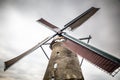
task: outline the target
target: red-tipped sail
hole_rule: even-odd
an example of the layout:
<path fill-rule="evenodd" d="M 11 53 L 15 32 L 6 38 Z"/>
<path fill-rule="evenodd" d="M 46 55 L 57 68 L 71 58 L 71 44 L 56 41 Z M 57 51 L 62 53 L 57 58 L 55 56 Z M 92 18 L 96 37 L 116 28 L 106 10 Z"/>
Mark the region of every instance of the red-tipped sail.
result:
<path fill-rule="evenodd" d="M 105 52 L 96 48 L 85 43 L 80 41 L 81 40 L 78 40 L 66 34 L 62 34 L 62 36 L 63 36 L 68 39 L 63 43 L 63 46 L 67 47 L 67 48 L 83 57 L 90 62 L 94 64 L 104 70 L 111 74 L 117 69 L 120 67 L 120 59 L 116 58 L 117 57 L 112 56 Z"/>

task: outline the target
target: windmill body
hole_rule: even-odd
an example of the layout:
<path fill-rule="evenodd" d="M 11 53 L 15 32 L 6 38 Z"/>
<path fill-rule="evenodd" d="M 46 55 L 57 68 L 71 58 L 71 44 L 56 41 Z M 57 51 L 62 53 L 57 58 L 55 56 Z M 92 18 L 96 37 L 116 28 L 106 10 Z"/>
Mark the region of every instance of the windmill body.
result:
<path fill-rule="evenodd" d="M 79 61 L 77 56 L 78 55 L 69 50 L 65 47 L 62 45 L 65 39 L 61 38 L 56 38 L 58 39 L 53 40 L 51 44 L 52 53 L 50 58 L 48 66 L 46 70 L 45 75 L 43 80 L 53 80 L 51 79 L 56 80 L 84 80 L 83 77 L 82 73 L 79 63 Z"/>

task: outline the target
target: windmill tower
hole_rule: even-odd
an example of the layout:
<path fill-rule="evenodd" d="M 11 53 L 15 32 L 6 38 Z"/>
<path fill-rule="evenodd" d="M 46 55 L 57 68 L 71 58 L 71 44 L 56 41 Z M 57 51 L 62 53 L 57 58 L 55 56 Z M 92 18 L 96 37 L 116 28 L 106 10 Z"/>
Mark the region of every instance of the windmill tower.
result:
<path fill-rule="evenodd" d="M 52 52 L 49 62 L 47 69 L 45 73 L 44 79 L 42 80 L 53 80 L 51 79 L 56 80 L 84 80 L 81 69 L 80 68 L 79 61 L 77 56 L 78 55 L 74 53 L 66 48 L 67 47 L 62 46 L 62 42 L 66 41 L 65 40 L 65 38 L 63 37 L 56 37 L 58 38 L 54 39 L 50 45 L 50 47 L 52 50 Z"/>
<path fill-rule="evenodd" d="M 113 76 L 115 76 L 120 70 L 120 59 L 117 58 L 111 55 L 110 54 L 103 51 L 85 43 L 80 40 L 89 39 L 88 40 L 89 42 L 90 37 L 88 38 L 77 39 L 71 36 L 64 32 L 63 31 L 68 28 L 69 28 L 72 30 L 76 29 L 78 27 L 82 24 L 87 20 L 99 10 L 99 8 L 92 7 L 86 11 L 82 14 L 77 17 L 64 26 L 64 28 L 60 29 L 54 25 L 48 22 L 42 18 L 37 21 L 39 22 L 46 26 L 50 29 L 55 32 L 55 34 L 51 36 L 48 37 L 36 45 L 32 48 L 20 55 L 12 59 L 5 62 L 5 69 L 3 70 L 6 70 L 18 61 L 32 52 L 43 45 L 44 45 L 50 40 L 56 36 L 58 35 L 59 37 L 55 39 L 51 42 L 50 47 L 52 51 L 51 58 L 50 58 L 48 66 L 46 70 L 45 75 L 43 79 L 44 80 L 84 80 L 79 63 L 78 59 L 76 54 L 77 54 L 84 58 L 96 66 Z M 47 56 L 46 53 L 45 55 Z"/>

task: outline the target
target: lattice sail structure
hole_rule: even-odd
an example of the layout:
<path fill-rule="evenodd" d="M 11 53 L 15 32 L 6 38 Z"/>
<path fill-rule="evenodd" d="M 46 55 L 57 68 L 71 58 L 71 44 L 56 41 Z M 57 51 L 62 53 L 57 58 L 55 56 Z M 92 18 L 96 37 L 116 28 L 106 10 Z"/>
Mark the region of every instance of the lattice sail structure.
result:
<path fill-rule="evenodd" d="M 63 36 L 68 39 L 62 44 L 65 46 L 69 49 L 76 53 L 77 53 L 84 58 L 95 65 L 102 69 L 110 74 L 114 76 L 116 73 L 114 71 L 120 67 L 120 59 L 117 58 L 101 50 L 94 47 L 79 40 L 74 38 L 75 37 L 72 37 L 66 34 L 62 34 L 62 36 Z"/>
<path fill-rule="evenodd" d="M 65 25 L 64 28 L 61 29 L 45 20 L 45 19 L 42 18 L 37 21 L 44 25 L 50 29 L 55 32 L 55 34 L 51 36 L 48 37 L 39 43 L 29 50 L 18 56 L 12 59 L 5 62 L 5 69 L 3 70 L 6 70 L 18 61 L 38 48 L 40 47 L 57 35 L 61 36 L 65 38 L 65 41 L 63 42 L 62 43 L 63 46 L 75 53 L 81 56 L 93 64 L 110 74 L 114 76 L 119 71 L 120 65 L 120 59 L 117 58 L 113 56 L 108 53 L 94 47 L 85 43 L 80 40 L 73 37 L 64 32 L 61 32 L 68 28 L 72 28 L 70 29 L 73 30 L 80 26 L 82 24 L 92 16 L 100 9 L 98 8 L 92 7 L 86 11 L 82 14 L 77 17 Z"/>

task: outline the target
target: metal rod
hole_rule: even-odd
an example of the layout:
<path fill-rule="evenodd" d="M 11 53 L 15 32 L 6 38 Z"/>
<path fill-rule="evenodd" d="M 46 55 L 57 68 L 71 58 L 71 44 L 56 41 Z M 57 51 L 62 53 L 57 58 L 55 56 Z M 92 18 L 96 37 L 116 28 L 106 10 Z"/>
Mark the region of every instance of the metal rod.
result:
<path fill-rule="evenodd" d="M 83 40 L 88 39 L 87 41 L 87 45 L 92 37 L 89 35 L 89 37 L 79 39 L 79 40 Z M 85 58 L 82 58 L 80 65 L 81 67 L 84 59 Z"/>
<path fill-rule="evenodd" d="M 87 38 L 88 42 L 86 43 L 89 43 L 89 40 L 92 38 L 90 34 L 89 37 L 81 38 L 78 40 L 86 40 Z"/>
<path fill-rule="evenodd" d="M 40 46 L 42 50 L 49 61 L 49 58 L 46 53 L 42 46 Z"/>
<path fill-rule="evenodd" d="M 44 43 L 46 44 L 42 44 L 45 45 L 50 45 L 50 43 Z"/>
<path fill-rule="evenodd" d="M 82 58 L 80 65 L 81 67 L 84 59 L 85 58 Z"/>
<path fill-rule="evenodd" d="M 91 35 L 89 35 L 89 40 L 88 38 L 87 45 L 89 43 L 90 39 L 92 39 Z"/>

